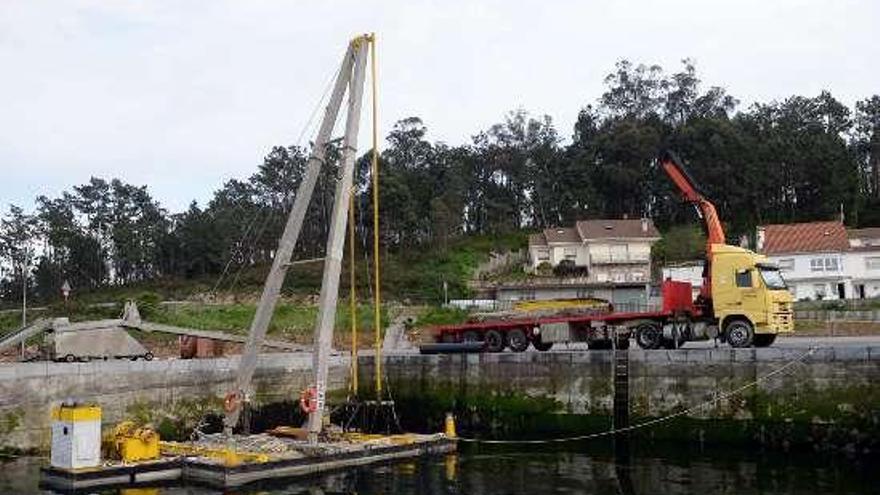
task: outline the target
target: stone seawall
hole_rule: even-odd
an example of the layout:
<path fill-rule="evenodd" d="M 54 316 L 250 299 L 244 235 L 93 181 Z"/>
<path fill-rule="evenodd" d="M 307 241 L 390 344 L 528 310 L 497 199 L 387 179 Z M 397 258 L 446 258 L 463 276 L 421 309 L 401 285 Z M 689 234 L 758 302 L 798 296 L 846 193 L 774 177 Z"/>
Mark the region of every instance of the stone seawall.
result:
<path fill-rule="evenodd" d="M 687 412 L 684 419 L 695 423 L 651 430 L 651 435 L 712 440 L 738 440 L 768 436 L 770 442 L 806 441 L 834 437 L 837 445 L 877 445 L 880 434 L 880 347 L 843 346 L 821 349 L 806 357 L 803 349 L 685 349 L 674 351 L 629 350 L 629 404 L 634 423 L 640 418 L 656 418 L 688 409 L 736 388 L 759 381 L 743 393 Z M 386 354 L 384 369 L 389 389 L 408 428 L 436 430 L 442 426 L 445 411 L 456 411 L 464 432 L 497 437 L 555 435 L 565 432 L 590 432 L 609 428 L 613 402 L 611 351 L 450 355 Z M 222 412 L 221 398 L 233 382 L 238 357 L 199 360 L 117 361 L 82 363 L 29 363 L 0 365 L 0 449 L 45 449 L 49 443 L 49 408 L 68 398 L 101 404 L 107 426 L 128 417 L 159 425 L 170 420 L 187 432 L 207 412 Z M 311 381 L 311 355 L 303 353 L 281 354 L 261 355 L 255 378 L 255 404 L 266 405 L 294 399 Z M 329 391 L 339 394 L 346 390 L 349 378 L 347 357 L 337 356 L 331 359 Z M 362 384 L 372 385 L 373 357 L 363 355 L 359 363 Z M 765 376 L 794 361 L 783 371 L 762 381 Z"/>
<path fill-rule="evenodd" d="M 807 349 L 703 349 L 668 351 L 629 350 L 629 406 L 634 423 L 641 418 L 657 418 L 687 410 L 735 389 L 757 382 L 740 393 L 685 413 L 679 422 L 688 424 L 683 432 L 665 431 L 666 436 L 739 441 L 766 435 L 781 443 L 796 441 L 814 443 L 818 436 L 843 436 L 834 440 L 835 445 L 876 445 L 880 440 L 880 347 L 820 348 L 806 357 Z M 454 410 L 461 418 L 462 426 L 476 434 L 500 437 L 527 437 L 530 433 L 582 428 L 601 429 L 610 427 L 613 399 L 611 351 L 481 354 L 477 355 L 389 356 L 385 366 L 389 387 L 405 413 L 415 414 L 428 423 L 439 423 L 445 410 Z M 372 373 L 372 364 L 366 359 L 360 362 L 363 374 Z"/>
<path fill-rule="evenodd" d="M 50 362 L 7 364 L 0 365 L 0 448 L 31 450 L 48 448 L 49 441 L 50 408 L 67 399 L 101 404 L 105 426 L 131 417 L 158 425 L 165 421 L 195 426 L 205 412 L 222 412 L 222 398 L 234 381 L 239 361 L 238 356 L 226 358 L 187 360 L 121 361 L 98 361 L 86 363 L 58 363 Z M 310 354 L 302 353 L 285 354 L 262 354 L 254 378 L 254 401 L 257 405 L 294 400 L 312 380 Z M 334 356 L 330 361 L 329 390 L 345 390 L 348 378 L 348 359 Z"/>

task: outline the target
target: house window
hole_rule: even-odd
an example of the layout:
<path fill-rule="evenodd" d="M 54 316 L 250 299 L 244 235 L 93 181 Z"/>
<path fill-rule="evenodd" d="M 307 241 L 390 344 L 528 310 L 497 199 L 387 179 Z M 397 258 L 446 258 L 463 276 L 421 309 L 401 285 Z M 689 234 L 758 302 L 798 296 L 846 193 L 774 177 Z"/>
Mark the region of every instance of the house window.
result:
<path fill-rule="evenodd" d="M 814 258 L 810 260 L 811 267 L 811 271 L 817 272 L 819 271 L 823 271 L 824 265 L 824 259 L 822 258 Z"/>
<path fill-rule="evenodd" d="M 742 270 L 736 272 L 736 286 L 743 288 L 752 288 L 752 270 Z"/>
<path fill-rule="evenodd" d="M 540 262 L 548 261 L 550 260 L 549 251 L 548 249 L 539 249 L 537 252 L 537 260 Z"/>
<path fill-rule="evenodd" d="M 631 272 L 630 276 L 632 281 L 644 281 L 645 279 L 645 273 L 642 271 L 637 271 L 639 270 Z"/>
<path fill-rule="evenodd" d="M 568 248 L 564 248 L 563 255 L 564 253 L 564 259 L 574 261 L 576 260 L 576 252 L 577 254 L 576 248 L 570 248 L 566 247 Z"/>
<path fill-rule="evenodd" d="M 826 295 L 826 288 L 825 284 L 814 284 L 813 287 L 816 299 L 823 299 Z"/>
<path fill-rule="evenodd" d="M 825 258 L 824 263 L 825 267 L 825 271 L 830 272 L 834 272 L 838 271 L 838 258 Z"/>
<path fill-rule="evenodd" d="M 794 258 L 789 258 L 787 259 L 780 259 L 778 262 L 779 269 L 782 271 L 790 271 L 794 270 Z"/>
<path fill-rule="evenodd" d="M 865 266 L 867 270 L 880 270 L 880 257 L 866 257 L 865 260 Z"/>

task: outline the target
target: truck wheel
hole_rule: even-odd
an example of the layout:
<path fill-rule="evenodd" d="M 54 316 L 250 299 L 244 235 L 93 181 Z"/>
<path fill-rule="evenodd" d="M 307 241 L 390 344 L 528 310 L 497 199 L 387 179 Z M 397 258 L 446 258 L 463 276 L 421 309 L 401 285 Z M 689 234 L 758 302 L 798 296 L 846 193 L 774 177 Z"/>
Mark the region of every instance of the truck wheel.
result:
<path fill-rule="evenodd" d="M 532 344 L 536 350 L 543 352 L 549 351 L 552 348 L 553 344 L 552 342 L 545 343 L 541 341 L 539 334 L 532 343 Z"/>
<path fill-rule="evenodd" d="M 64 361 L 70 363 L 72 363 L 76 361 L 76 357 L 75 356 L 71 354 L 67 354 L 64 358 Z"/>
<path fill-rule="evenodd" d="M 489 352 L 500 352 L 504 350 L 505 344 L 504 337 L 500 331 L 494 329 L 486 331 L 484 338 L 486 345 L 486 350 Z"/>
<path fill-rule="evenodd" d="M 731 322 L 726 326 L 725 330 L 727 341 L 731 347 L 740 348 L 750 347 L 754 340 L 754 331 L 751 323 L 746 320 L 738 319 Z"/>
<path fill-rule="evenodd" d="M 774 343 L 777 335 L 775 334 L 755 334 L 754 337 L 754 343 L 755 347 L 768 347 Z"/>
<path fill-rule="evenodd" d="M 520 329 L 514 329 L 507 332 L 507 338 L 509 346 L 513 352 L 521 352 L 526 351 L 529 345 L 529 341 L 524 331 Z"/>
<path fill-rule="evenodd" d="M 659 349 L 663 343 L 662 330 L 659 326 L 651 323 L 644 323 L 637 326 L 635 330 L 636 342 L 641 349 Z"/>
<path fill-rule="evenodd" d="M 467 343 L 472 342 L 481 342 L 480 336 L 477 331 L 470 330 L 463 333 L 462 337 L 462 341 Z"/>
<path fill-rule="evenodd" d="M 145 361 L 151 361 L 154 359 L 154 355 L 150 352 L 148 352 L 142 356 Z"/>

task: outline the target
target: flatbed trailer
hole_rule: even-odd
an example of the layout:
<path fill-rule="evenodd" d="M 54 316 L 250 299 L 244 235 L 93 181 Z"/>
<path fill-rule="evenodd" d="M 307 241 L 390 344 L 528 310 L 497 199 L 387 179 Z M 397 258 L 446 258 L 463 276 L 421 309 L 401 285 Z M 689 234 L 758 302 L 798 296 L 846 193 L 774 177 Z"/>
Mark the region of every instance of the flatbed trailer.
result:
<path fill-rule="evenodd" d="M 718 336 L 718 324 L 691 301 L 691 283 L 667 280 L 662 283 L 662 306 L 659 310 L 617 312 L 611 307 L 609 311 L 594 314 L 520 318 L 492 321 L 470 322 L 452 325 L 435 326 L 430 329 L 436 343 L 450 343 L 483 342 L 483 351 L 488 352 L 501 352 L 507 348 L 515 352 L 524 352 L 530 345 L 541 351 L 548 351 L 554 343 L 573 342 L 585 342 L 590 349 L 628 348 L 632 337 L 640 347 L 648 349 L 664 348 L 679 348 L 685 341 L 710 339 Z"/>

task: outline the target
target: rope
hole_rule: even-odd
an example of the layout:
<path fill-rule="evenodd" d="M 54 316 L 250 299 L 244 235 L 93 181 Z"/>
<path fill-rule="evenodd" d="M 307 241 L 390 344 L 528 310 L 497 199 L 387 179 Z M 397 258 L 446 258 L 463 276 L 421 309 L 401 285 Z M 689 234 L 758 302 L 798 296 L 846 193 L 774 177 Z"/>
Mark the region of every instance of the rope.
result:
<path fill-rule="evenodd" d="M 812 347 L 807 351 L 795 359 L 757 379 L 749 383 L 684 410 L 661 417 L 639 423 L 628 427 L 577 436 L 535 440 L 493 440 L 473 438 L 458 437 L 459 441 L 470 443 L 491 444 L 551 444 L 594 439 L 637 430 L 672 420 L 716 403 L 738 394 L 745 390 L 755 386 L 799 363 L 816 352 L 822 347 Z"/>
<path fill-rule="evenodd" d="M 372 146 L 371 163 L 373 211 L 373 246 L 374 268 L 374 324 L 375 346 L 375 383 L 377 400 L 381 400 L 382 386 L 381 342 L 382 338 L 381 317 L 381 293 L 379 235 L 379 188 L 378 131 L 378 90 L 376 52 L 376 36 L 372 33 L 370 40 L 372 44 L 370 52 L 371 56 L 371 84 L 372 93 L 371 97 L 372 109 Z"/>

